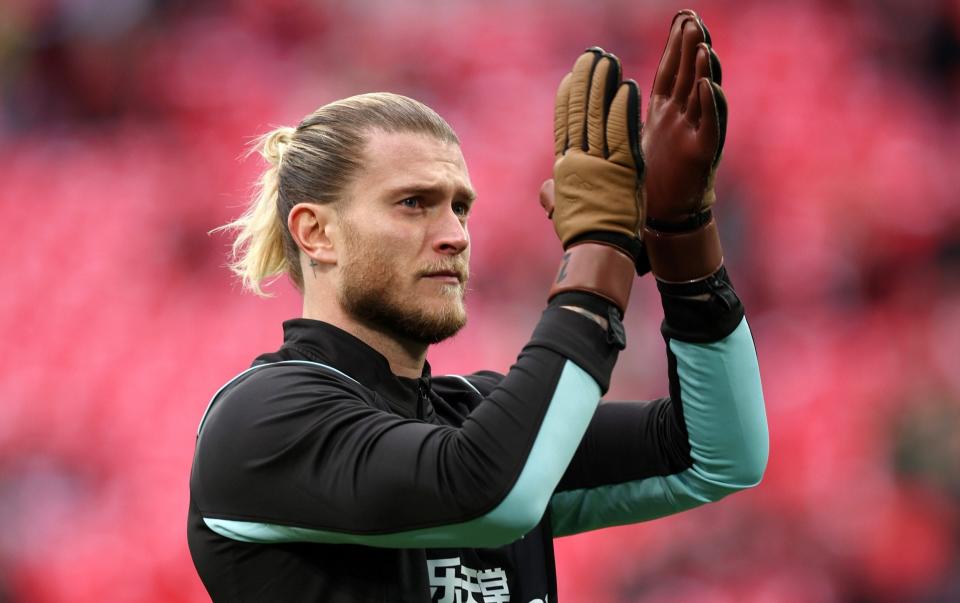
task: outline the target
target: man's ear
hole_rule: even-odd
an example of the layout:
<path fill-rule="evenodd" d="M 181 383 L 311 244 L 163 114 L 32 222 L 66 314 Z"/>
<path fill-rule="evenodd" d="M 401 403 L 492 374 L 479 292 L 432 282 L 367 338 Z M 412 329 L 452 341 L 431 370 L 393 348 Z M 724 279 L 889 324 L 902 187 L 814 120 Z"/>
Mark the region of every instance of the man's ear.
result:
<path fill-rule="evenodd" d="M 288 216 L 288 228 L 294 241 L 307 258 L 321 264 L 333 265 L 337 263 L 337 253 L 331 233 L 336 227 L 336 216 L 333 208 L 330 204 L 300 203 L 292 208 Z"/>

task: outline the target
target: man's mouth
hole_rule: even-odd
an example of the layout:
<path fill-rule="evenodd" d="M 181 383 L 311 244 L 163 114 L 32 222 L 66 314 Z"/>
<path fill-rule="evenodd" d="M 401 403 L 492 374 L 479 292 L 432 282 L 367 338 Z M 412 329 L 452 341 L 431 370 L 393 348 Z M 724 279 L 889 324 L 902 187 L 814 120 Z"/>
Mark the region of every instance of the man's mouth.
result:
<path fill-rule="evenodd" d="M 422 276 L 431 280 L 447 284 L 461 284 L 464 280 L 464 275 L 456 270 L 441 270 L 437 271 L 433 271 L 425 273 Z"/>

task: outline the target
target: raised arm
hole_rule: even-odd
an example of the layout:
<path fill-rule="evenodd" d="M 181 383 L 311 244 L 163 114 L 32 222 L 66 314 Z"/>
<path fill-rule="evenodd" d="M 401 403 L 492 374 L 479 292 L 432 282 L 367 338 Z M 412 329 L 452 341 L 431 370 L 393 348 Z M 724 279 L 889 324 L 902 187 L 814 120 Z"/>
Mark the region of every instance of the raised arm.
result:
<path fill-rule="evenodd" d="M 723 269 L 709 281 L 681 286 L 658 283 L 665 313 L 662 331 L 667 347 L 669 396 L 652 402 L 602 402 L 577 453 L 551 502 L 552 523 L 555 535 L 561 536 L 599 528 L 644 521 L 688 509 L 760 483 L 768 455 L 767 425 L 755 349 L 743 311 Z"/>
<path fill-rule="evenodd" d="M 693 11 L 682 11 L 675 16 L 654 83 L 642 139 L 646 165 L 646 218 L 643 230 L 644 246 L 661 295 L 665 317 L 662 328 L 668 359 L 669 397 L 651 402 L 602 403 L 550 506 L 556 536 L 640 521 L 688 509 L 758 483 L 765 468 L 768 451 L 768 435 L 756 352 L 742 306 L 722 266 L 722 252 L 712 208 L 715 201 L 714 182 L 725 136 L 727 107 L 720 85 L 720 65 L 705 27 Z"/>

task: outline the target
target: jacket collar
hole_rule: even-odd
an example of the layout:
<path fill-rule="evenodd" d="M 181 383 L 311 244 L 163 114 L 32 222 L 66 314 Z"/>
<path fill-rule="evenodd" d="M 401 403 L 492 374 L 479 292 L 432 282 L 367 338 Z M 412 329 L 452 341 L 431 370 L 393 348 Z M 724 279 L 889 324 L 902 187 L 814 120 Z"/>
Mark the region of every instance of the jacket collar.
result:
<path fill-rule="evenodd" d="M 366 343 L 349 333 L 326 322 L 311 319 L 297 318 L 283 322 L 284 342 L 280 353 L 287 351 L 313 361 L 327 364 L 342 371 L 365 386 L 381 395 L 394 412 L 402 416 L 422 418 L 428 418 L 432 413 L 432 408 L 428 402 L 431 376 L 429 363 L 425 362 L 421 378 L 407 378 L 394 375 L 386 358 Z"/>

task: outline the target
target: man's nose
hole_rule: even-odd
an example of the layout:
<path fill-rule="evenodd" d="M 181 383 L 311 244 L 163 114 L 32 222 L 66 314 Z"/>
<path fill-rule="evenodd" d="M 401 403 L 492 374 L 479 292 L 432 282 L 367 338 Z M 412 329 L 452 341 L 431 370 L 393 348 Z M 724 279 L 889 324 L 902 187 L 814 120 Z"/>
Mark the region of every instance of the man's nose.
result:
<path fill-rule="evenodd" d="M 444 211 L 438 224 L 433 246 L 435 250 L 439 253 L 451 255 L 456 255 L 466 250 L 469 245 L 469 235 L 465 223 L 461 220 L 461 216 L 458 215 L 451 209 Z"/>

